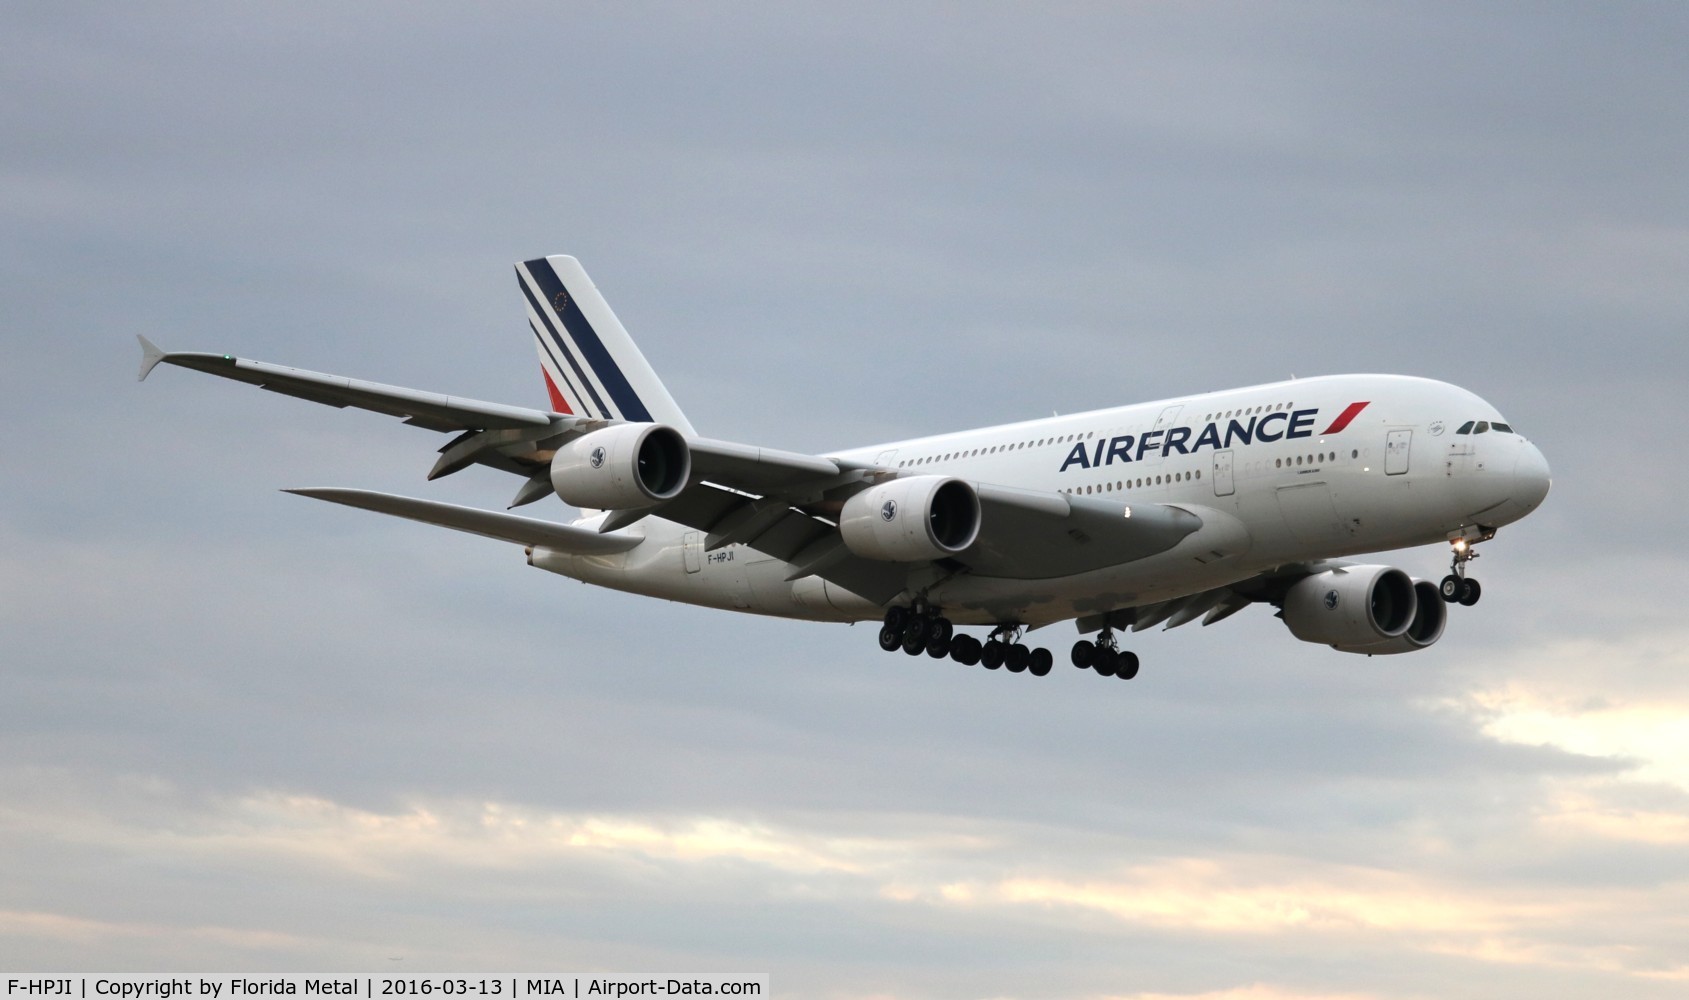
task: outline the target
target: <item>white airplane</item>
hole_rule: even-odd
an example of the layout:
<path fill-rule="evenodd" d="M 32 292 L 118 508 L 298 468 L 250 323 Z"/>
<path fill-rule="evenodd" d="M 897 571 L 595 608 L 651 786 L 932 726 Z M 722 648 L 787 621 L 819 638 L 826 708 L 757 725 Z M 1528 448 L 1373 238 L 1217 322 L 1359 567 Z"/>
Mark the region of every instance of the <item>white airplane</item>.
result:
<path fill-rule="evenodd" d="M 367 408 L 453 437 L 441 450 L 430 480 L 479 464 L 521 476 L 511 508 L 554 495 L 583 512 L 570 524 L 375 492 L 320 488 L 288 492 L 518 543 L 532 566 L 601 586 L 710 607 L 817 621 L 881 620 L 880 647 L 1045 676 L 1054 656 L 1021 642 L 1026 630 L 1074 619 L 1081 634 L 1070 660 L 1103 676 L 1135 677 L 1139 658 L 1119 647 L 1116 631 L 1215 623 L 1253 603 L 1271 604 L 1297 639 L 1368 655 L 1416 651 L 1441 638 L 1449 604 L 1473 605 L 1482 591 L 1465 570 L 1477 544 L 1536 509 L 1550 488 L 1547 460 L 1484 399 L 1445 382 L 1386 374 L 1308 378 L 810 455 L 703 438 L 694 429 L 574 257 L 554 256 L 522 263 L 516 268 L 551 405 L 537 409 L 445 396 L 214 354 L 164 352 L 143 338 L 142 380 L 161 361 L 333 406 Z M 1452 544 L 1452 571 L 1436 585 L 1384 564 L 1338 562 L 1341 557 L 1432 543 Z M 954 629 L 988 625 L 986 642 Z"/>

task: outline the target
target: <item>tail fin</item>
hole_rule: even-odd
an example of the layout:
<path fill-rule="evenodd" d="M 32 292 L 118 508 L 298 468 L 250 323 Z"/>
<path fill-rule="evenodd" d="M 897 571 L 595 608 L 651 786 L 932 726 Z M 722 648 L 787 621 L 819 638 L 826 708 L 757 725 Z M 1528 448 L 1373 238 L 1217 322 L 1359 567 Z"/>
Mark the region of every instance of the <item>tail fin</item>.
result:
<path fill-rule="evenodd" d="M 536 338 L 539 357 L 553 408 L 558 412 L 609 419 L 664 423 L 689 436 L 696 436 L 692 426 L 579 263 L 572 256 L 551 256 L 519 263 L 515 268 L 527 302 L 529 322 Z"/>

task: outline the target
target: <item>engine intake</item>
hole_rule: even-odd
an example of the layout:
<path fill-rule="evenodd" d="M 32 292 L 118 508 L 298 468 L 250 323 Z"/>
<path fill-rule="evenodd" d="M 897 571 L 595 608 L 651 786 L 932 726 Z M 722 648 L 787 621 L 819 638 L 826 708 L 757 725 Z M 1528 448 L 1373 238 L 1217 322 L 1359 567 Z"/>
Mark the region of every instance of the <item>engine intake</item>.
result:
<path fill-rule="evenodd" d="M 1371 655 L 1384 655 L 1417 651 L 1433 644 L 1442 636 L 1447 620 L 1447 605 L 1442 599 L 1437 585 L 1429 581 L 1415 579 L 1413 583 L 1416 600 L 1416 611 L 1408 628 L 1399 636 L 1371 644 L 1335 646 L 1339 651 Z"/>
<path fill-rule="evenodd" d="M 974 489 L 963 480 L 938 476 L 917 476 L 894 480 L 855 494 L 844 503 L 839 522 L 840 535 L 849 551 L 866 558 L 896 562 L 913 562 L 948 557 L 964 550 L 973 544 L 980 531 L 980 504 Z"/>
<path fill-rule="evenodd" d="M 1419 601 L 1414 582 L 1399 568 L 1377 565 L 1360 565 L 1329 570 L 1302 578 L 1289 589 L 1283 603 L 1282 618 L 1295 636 L 1304 641 L 1329 645 L 1342 649 L 1391 641 L 1403 636 L 1416 622 Z"/>
<path fill-rule="evenodd" d="M 582 508 L 615 510 L 648 507 L 675 497 L 687 485 L 691 470 L 690 451 L 681 433 L 665 425 L 650 423 L 616 425 L 583 435 L 560 447 L 551 461 L 550 478 L 557 495 L 566 502 Z"/>

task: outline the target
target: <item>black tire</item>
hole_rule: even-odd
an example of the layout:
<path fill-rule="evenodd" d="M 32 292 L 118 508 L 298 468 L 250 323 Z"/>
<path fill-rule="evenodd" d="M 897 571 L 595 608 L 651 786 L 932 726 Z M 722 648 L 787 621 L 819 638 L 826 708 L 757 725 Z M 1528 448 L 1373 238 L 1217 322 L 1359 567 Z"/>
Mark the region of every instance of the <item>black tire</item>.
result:
<path fill-rule="evenodd" d="M 982 644 L 980 663 L 988 669 L 995 670 L 1002 666 L 1006 655 L 1006 646 L 1001 642 L 993 640 Z"/>
<path fill-rule="evenodd" d="M 1047 676 L 1052 670 L 1054 661 L 1053 656 L 1047 649 L 1041 647 L 1032 650 L 1029 658 L 1028 669 L 1031 674 L 1038 677 Z"/>
<path fill-rule="evenodd" d="M 983 643 L 976 638 L 970 636 L 966 637 L 968 645 L 966 665 L 971 666 L 977 665 L 981 662 Z"/>
<path fill-rule="evenodd" d="M 947 618 L 939 617 L 931 620 L 930 628 L 934 636 L 942 636 L 947 644 L 953 639 L 955 634 L 953 625 Z"/>
<path fill-rule="evenodd" d="M 1097 648 L 1091 641 L 1081 639 L 1072 646 L 1071 659 L 1072 664 L 1081 669 L 1085 669 L 1091 666 L 1096 657 Z"/>
<path fill-rule="evenodd" d="M 926 637 L 925 630 L 918 627 L 917 621 L 911 623 L 910 627 L 906 630 L 903 639 L 902 647 L 905 653 L 912 656 L 921 654 L 926 648 Z"/>
<path fill-rule="evenodd" d="M 909 609 L 901 606 L 892 606 L 886 610 L 883 623 L 886 627 L 894 629 L 901 634 L 910 619 Z"/>
<path fill-rule="evenodd" d="M 1118 655 L 1114 652 L 1105 648 L 1098 648 L 1091 667 L 1099 676 L 1110 677 L 1115 675 Z"/>
<path fill-rule="evenodd" d="M 980 642 L 968 635 L 956 635 L 951 642 L 951 658 L 956 662 L 965 666 L 970 666 L 978 664 L 980 659 Z"/>
<path fill-rule="evenodd" d="M 1462 594 L 1464 581 L 1459 577 L 1451 574 L 1444 577 L 1440 584 L 1439 591 L 1444 601 L 1451 604 L 1458 602 Z"/>
<path fill-rule="evenodd" d="M 1005 657 L 1005 666 L 1010 672 L 1019 673 L 1026 670 L 1030 656 L 1030 650 L 1025 645 L 1017 643 L 1008 647 Z"/>
<path fill-rule="evenodd" d="M 931 658 L 939 659 L 947 657 L 951 650 L 952 642 L 950 638 L 936 634 L 927 642 L 926 651 Z"/>
<path fill-rule="evenodd" d="M 1123 651 L 1118 654 L 1116 669 L 1116 676 L 1124 680 L 1132 680 L 1138 675 L 1140 664 L 1138 656 L 1130 651 Z"/>
<path fill-rule="evenodd" d="M 902 645 L 903 637 L 902 632 L 889 626 L 883 626 L 879 633 L 879 644 L 881 649 L 888 652 L 895 651 Z"/>
<path fill-rule="evenodd" d="M 1477 604 L 1481 596 L 1482 588 L 1477 580 L 1469 578 L 1464 581 L 1464 585 L 1458 599 L 1459 604 L 1469 607 Z"/>

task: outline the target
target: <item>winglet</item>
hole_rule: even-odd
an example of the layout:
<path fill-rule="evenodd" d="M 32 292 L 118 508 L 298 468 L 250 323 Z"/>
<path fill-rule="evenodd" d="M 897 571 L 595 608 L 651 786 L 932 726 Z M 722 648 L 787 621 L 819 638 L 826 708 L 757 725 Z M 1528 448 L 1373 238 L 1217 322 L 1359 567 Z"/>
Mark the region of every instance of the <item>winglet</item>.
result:
<path fill-rule="evenodd" d="M 142 335 L 136 335 L 144 352 L 137 380 L 142 382 L 157 364 L 165 358 L 166 353 Z"/>

